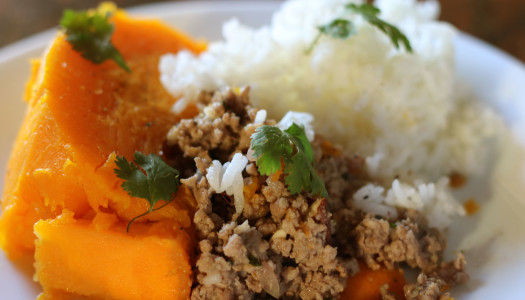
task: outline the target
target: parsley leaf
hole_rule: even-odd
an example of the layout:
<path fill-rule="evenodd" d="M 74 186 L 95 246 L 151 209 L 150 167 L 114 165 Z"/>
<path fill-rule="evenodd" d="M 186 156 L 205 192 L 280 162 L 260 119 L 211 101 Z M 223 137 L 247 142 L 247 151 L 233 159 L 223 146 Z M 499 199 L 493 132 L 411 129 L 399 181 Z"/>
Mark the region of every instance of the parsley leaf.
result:
<path fill-rule="evenodd" d="M 145 199 L 149 202 L 150 206 L 148 211 L 134 218 L 128 223 L 127 232 L 132 222 L 141 217 L 165 206 L 172 200 L 173 196 L 177 191 L 180 184 L 179 177 L 179 171 L 166 164 L 160 157 L 154 154 L 145 155 L 137 151 L 134 155 L 134 163 L 129 161 L 124 157 L 117 156 L 115 160 L 117 167 L 114 171 L 118 177 L 124 180 L 121 186 L 130 196 Z M 167 201 L 163 206 L 153 209 L 156 203 L 161 200 Z"/>
<path fill-rule="evenodd" d="M 366 3 L 359 5 L 353 3 L 345 5 L 345 8 L 360 14 L 371 24 L 375 26 L 387 35 L 398 50 L 401 42 L 405 48 L 409 52 L 413 52 L 411 45 L 407 37 L 395 26 L 377 17 L 381 11 L 376 7 L 370 4 Z"/>
<path fill-rule="evenodd" d="M 256 164 L 260 173 L 264 175 L 269 175 L 278 171 L 281 167 L 281 162 L 284 163 L 285 182 L 291 194 L 297 194 L 304 190 L 315 194 L 319 194 L 324 197 L 329 197 L 322 180 L 317 174 L 313 166 L 314 160 L 313 150 L 310 143 L 307 138 L 303 127 L 293 123 L 288 129 L 281 131 L 278 127 L 265 125 L 257 128 L 251 138 L 251 148 L 254 152 L 253 156 L 257 159 Z"/>
<path fill-rule="evenodd" d="M 353 3 L 345 5 L 346 9 L 360 14 L 371 24 L 375 26 L 387 35 L 398 50 L 400 47 L 401 42 L 408 52 L 413 52 L 411 45 L 407 37 L 395 26 L 379 18 L 380 9 L 368 3 L 357 5 Z M 340 39 L 343 40 L 348 38 L 357 33 L 355 26 L 350 20 L 339 18 L 332 20 L 331 22 L 317 27 L 318 33 L 313 41 L 305 52 L 307 54 L 311 53 L 311 52 L 319 40 L 322 35 L 326 35 L 336 39 Z"/>
<path fill-rule="evenodd" d="M 82 57 L 98 65 L 108 59 L 112 59 L 121 67 L 128 72 L 131 72 L 119 51 L 114 46 L 111 41 L 112 34 L 114 30 L 114 25 L 108 22 L 108 14 L 90 13 L 83 11 L 65 10 L 59 25 L 64 29 L 66 35 L 66 39 L 72 46 L 74 50 L 81 53 Z"/>

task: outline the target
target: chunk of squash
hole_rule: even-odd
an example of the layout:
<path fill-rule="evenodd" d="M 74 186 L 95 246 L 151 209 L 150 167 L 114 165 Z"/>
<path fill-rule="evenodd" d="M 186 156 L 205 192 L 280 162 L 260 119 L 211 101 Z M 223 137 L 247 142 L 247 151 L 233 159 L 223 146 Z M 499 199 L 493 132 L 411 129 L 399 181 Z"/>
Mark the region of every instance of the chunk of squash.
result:
<path fill-rule="evenodd" d="M 76 299 L 79 295 L 92 299 L 188 299 L 191 286 L 191 268 L 188 255 L 188 234 L 184 231 L 174 231 L 170 229 L 177 224 L 167 221 L 158 222 L 154 228 L 142 228 L 144 232 L 139 234 L 126 234 L 126 224 L 120 222 L 112 215 L 99 213 L 93 222 L 82 220 L 75 220 L 72 213 L 66 211 L 54 220 L 41 220 L 34 226 L 37 237 L 35 257 L 36 277 L 45 289 L 40 299 Z M 142 224 L 138 224 L 139 227 L 147 227 Z M 171 232 L 167 237 L 165 232 Z"/>
<path fill-rule="evenodd" d="M 74 299 L 86 297 L 93 299 L 187 299 L 191 288 L 190 258 L 195 242 L 190 220 L 196 203 L 189 189 L 181 187 L 175 198 L 169 205 L 134 222 L 129 234 L 125 232 L 126 222 L 149 209 L 147 200 L 130 197 L 120 186 L 122 182 L 114 173 L 116 155 L 123 155 L 131 159 L 134 152 L 159 153 L 168 130 L 181 117 L 171 112 L 171 108 L 176 100 L 165 91 L 160 82 L 157 66 L 160 55 L 185 49 L 196 52 L 203 50 L 205 45 L 194 41 L 157 21 L 133 19 L 119 11 L 111 18 L 115 25 L 113 43 L 121 52 L 132 72 L 128 74 L 111 61 L 96 65 L 82 58 L 59 33 L 40 61 L 34 62 L 32 75 L 26 90 L 28 109 L 10 158 L 2 199 L 2 214 L 0 218 L 0 245 L 11 259 L 35 259 L 36 275 L 44 290 L 41 299 Z"/>
<path fill-rule="evenodd" d="M 359 263 L 360 271 L 353 276 L 349 276 L 347 282 L 347 286 L 341 295 L 340 300 L 376 300 L 381 298 L 380 293 L 380 289 L 383 285 L 388 284 L 390 292 L 396 294 L 397 299 L 405 299 L 403 289 L 406 282 L 402 271 L 398 270 L 390 270 L 383 268 L 376 270 L 371 269 L 363 263 Z"/>
<path fill-rule="evenodd" d="M 34 247 L 33 225 L 39 220 L 55 217 L 55 207 L 66 207 L 78 214 L 85 213 L 89 208 L 86 196 L 79 182 L 75 182 L 61 174 L 61 169 L 70 156 L 71 148 L 63 139 L 50 112 L 45 96 L 34 103 L 29 109 L 23 126 L 20 131 L 8 168 L 2 201 L 3 211 L 0 220 L 0 244 L 11 258 L 17 258 L 24 254 L 32 255 L 31 251 Z"/>
<path fill-rule="evenodd" d="M 128 220 L 148 210 L 148 203 L 143 199 L 132 198 L 120 188 L 121 181 L 113 173 L 115 155 L 123 155 L 131 159 L 134 152 L 159 153 L 167 131 L 180 118 L 169 110 L 176 100 L 165 91 L 160 82 L 157 66 L 160 55 L 185 49 L 196 52 L 202 51 L 206 45 L 197 42 L 155 20 L 140 20 L 130 18 L 119 10 L 112 18 L 116 28 L 112 40 L 133 71 L 128 74 L 111 61 L 96 65 L 86 60 L 70 46 L 63 35 L 59 34 L 49 46 L 41 60 L 33 65 L 33 73 L 26 91 L 28 110 L 11 155 L 2 198 L 2 214 L 0 218 L 0 245 L 11 259 L 32 257 L 34 248 L 33 226 L 38 220 L 56 218 L 64 208 L 70 210 L 79 218 L 94 211 L 110 211 L 124 221 Z M 183 227 L 189 227 L 194 202 L 191 197 L 179 197 L 177 201 L 137 221 L 156 221 L 170 218 L 176 220 Z"/>

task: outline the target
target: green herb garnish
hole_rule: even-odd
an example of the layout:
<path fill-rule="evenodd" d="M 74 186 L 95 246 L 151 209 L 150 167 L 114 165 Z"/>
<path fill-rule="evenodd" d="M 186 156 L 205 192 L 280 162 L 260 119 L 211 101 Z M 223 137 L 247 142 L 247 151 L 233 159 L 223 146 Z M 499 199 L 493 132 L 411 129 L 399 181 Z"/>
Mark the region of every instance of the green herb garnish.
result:
<path fill-rule="evenodd" d="M 402 43 L 408 52 L 412 52 L 412 47 L 407 37 L 395 26 L 383 20 L 378 17 L 380 10 L 376 7 L 367 3 L 358 5 L 351 3 L 345 6 L 346 9 L 363 16 L 368 22 L 376 27 L 387 35 L 398 50 L 400 47 L 400 43 Z M 348 38 L 357 33 L 354 24 L 349 20 L 341 18 L 337 18 L 329 23 L 317 27 L 318 31 L 319 31 L 314 40 L 305 52 L 308 55 L 313 49 L 322 35 L 326 35 L 336 39 L 340 39 L 343 40 Z"/>
<path fill-rule="evenodd" d="M 259 259 L 254 256 L 250 254 L 247 255 L 249 260 L 250 265 L 255 266 L 260 266 L 262 265 Z"/>
<path fill-rule="evenodd" d="M 65 10 L 59 25 L 64 29 L 66 35 L 66 39 L 72 46 L 74 50 L 81 53 L 82 57 L 96 64 L 100 64 L 108 59 L 112 59 L 121 67 L 128 72 L 131 72 L 119 51 L 114 46 L 111 41 L 112 34 L 114 30 L 114 25 L 108 22 L 109 14 L 102 14 L 97 12 L 93 13 L 84 11 Z"/>
<path fill-rule="evenodd" d="M 313 151 L 310 143 L 307 138 L 303 127 L 293 123 L 288 129 L 281 131 L 278 127 L 265 125 L 257 128 L 255 132 L 251 137 L 251 148 L 254 152 L 253 156 L 257 159 L 256 164 L 260 173 L 268 176 L 276 172 L 281 169 L 281 162 L 284 163 L 285 182 L 291 194 L 297 194 L 304 190 L 315 194 L 319 194 L 324 197 L 329 197 L 322 180 L 317 174 L 313 166 L 314 160 Z"/>
<path fill-rule="evenodd" d="M 317 26 L 318 31 L 319 31 L 314 40 L 306 51 L 307 54 L 311 52 L 318 41 L 322 35 L 327 35 L 334 38 L 339 39 L 346 39 L 355 34 L 356 32 L 355 27 L 351 21 L 344 19 L 335 19 L 329 23 L 321 26 Z"/>
<path fill-rule="evenodd" d="M 395 229 L 397 226 L 398 225 L 394 222 L 389 222 L 389 225 L 391 229 Z"/>
<path fill-rule="evenodd" d="M 369 23 L 375 26 L 387 35 L 398 50 L 400 47 L 400 41 L 404 46 L 408 52 L 412 52 L 412 48 L 410 43 L 407 37 L 395 26 L 379 18 L 380 10 L 376 7 L 372 5 L 367 3 L 358 5 L 352 3 L 345 6 L 348 10 L 361 14 Z"/>
<path fill-rule="evenodd" d="M 134 155 L 134 162 L 130 162 L 124 157 L 117 156 L 116 161 L 117 168 L 114 171 L 118 177 L 124 180 L 121 186 L 131 196 L 148 200 L 150 206 L 148 211 L 134 218 L 128 223 L 127 232 L 131 224 L 137 219 L 145 215 L 161 208 L 168 204 L 172 200 L 180 185 L 179 176 L 179 171 L 166 164 L 160 157 L 154 154 L 145 155 L 137 151 Z M 167 203 L 157 208 L 153 208 L 159 200 L 163 200 Z"/>

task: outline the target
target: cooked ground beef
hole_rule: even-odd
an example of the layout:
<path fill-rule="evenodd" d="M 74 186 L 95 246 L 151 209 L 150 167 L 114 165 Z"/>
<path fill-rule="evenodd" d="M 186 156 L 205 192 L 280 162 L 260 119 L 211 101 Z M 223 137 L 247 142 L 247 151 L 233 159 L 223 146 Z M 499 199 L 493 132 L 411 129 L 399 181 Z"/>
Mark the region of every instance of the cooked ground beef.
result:
<path fill-rule="evenodd" d="M 427 273 L 435 270 L 441 257 L 442 252 L 445 248 L 446 241 L 436 229 L 428 228 L 409 217 L 403 218 L 395 222 L 390 222 L 386 220 L 375 218 L 367 214 L 361 222 L 354 230 L 353 235 L 357 244 L 357 251 L 356 255 L 364 260 L 371 269 L 378 269 L 382 264 L 390 269 L 403 262 L 414 268 L 418 268 Z"/>
<path fill-rule="evenodd" d="M 439 268 L 435 271 L 430 274 L 433 277 L 441 279 L 445 282 L 450 286 L 454 286 L 457 285 L 462 284 L 468 281 L 469 277 L 465 270 L 466 261 L 463 253 L 458 253 L 458 254 L 455 260 L 450 262 L 443 262 Z"/>
<path fill-rule="evenodd" d="M 204 158 L 208 160 L 216 159 L 222 162 L 228 161 L 234 153 L 239 151 L 245 153 L 248 149 L 250 145 L 250 137 L 256 127 L 252 124 L 254 120 L 257 110 L 249 105 L 249 88 L 244 88 L 239 95 L 230 90 L 224 93 L 214 93 L 202 92 L 199 97 L 198 106 L 201 113 L 192 119 L 183 119 L 170 130 L 167 137 L 168 150 L 181 152 L 183 157 L 196 158 L 194 157 Z M 275 123 L 270 122 L 266 124 L 271 125 Z"/>
<path fill-rule="evenodd" d="M 389 290 L 389 286 L 388 284 L 384 284 L 384 285 L 380 287 L 380 290 L 381 300 L 396 300 L 398 299 L 396 294 L 390 291 Z"/>
<path fill-rule="evenodd" d="M 301 195 L 293 196 L 288 193 L 283 183 L 267 178 L 254 198 L 261 199 L 258 209 L 267 212 L 250 218 L 251 210 L 245 210 L 241 216 L 236 217 L 232 205 L 224 201 L 225 195 L 209 195 L 205 197 L 197 197 L 199 208 L 194 218 L 199 240 L 199 251 L 197 261 L 196 280 L 197 284 L 192 293 L 192 299 L 210 299 L 218 294 L 227 299 L 251 299 L 255 296 L 265 296 L 270 295 L 276 298 L 322 299 L 336 296 L 343 290 L 347 268 L 337 256 L 337 250 L 328 244 L 330 214 L 326 207 L 326 201 L 322 198 L 312 199 Z M 191 180 L 185 181 L 192 189 L 196 195 L 205 195 L 209 189 L 205 178 L 198 172 Z M 217 206 L 227 206 L 228 212 L 219 214 Z"/>
<path fill-rule="evenodd" d="M 356 256 L 366 262 L 370 268 L 377 269 L 383 266 L 391 269 L 397 267 L 401 263 L 405 263 L 411 267 L 419 269 L 423 272 L 418 277 L 417 283 L 406 285 L 404 289 L 406 299 L 418 299 L 427 300 L 438 299 L 442 300 L 451 299 L 450 294 L 445 292 L 445 287 L 449 288 L 455 285 L 463 283 L 468 280 L 468 276 L 464 271 L 465 261 L 464 256 L 460 253 L 455 261 L 439 264 L 447 243 L 438 230 L 427 227 L 423 218 L 414 211 L 407 211 L 401 219 L 395 222 L 390 222 L 386 220 L 375 218 L 367 214 L 354 230 L 354 234 L 357 251 Z M 395 295 L 388 293 L 385 288 L 382 292 L 382 300 L 388 300 L 396 299 Z"/>
<path fill-rule="evenodd" d="M 266 178 L 254 196 L 247 201 L 242 215 L 237 216 L 228 196 L 221 194 L 210 195 L 207 180 L 199 171 L 194 177 L 183 182 L 191 187 L 197 199 L 199 208 L 194 217 L 198 238 L 200 239 L 196 275 L 196 285 L 192 294 L 192 299 L 210 299 L 218 295 L 226 299 L 251 299 L 257 296 L 264 297 L 268 295 L 278 298 L 322 299 L 336 296 L 343 290 L 347 269 L 343 263 L 337 256 L 337 250 L 328 244 L 330 236 L 330 214 L 323 198 L 308 198 L 302 195 L 293 196 L 289 194 L 282 182 Z M 225 206 L 226 212 L 219 211 Z"/>
<path fill-rule="evenodd" d="M 447 288 L 446 284 L 443 280 L 436 278 L 428 276 L 422 273 L 417 277 L 417 283 L 413 284 L 408 284 L 404 287 L 405 297 L 408 300 L 452 300 L 448 292 L 444 292 Z"/>
<path fill-rule="evenodd" d="M 370 268 L 399 268 L 401 264 L 420 269 L 422 273 L 415 284 L 408 284 L 405 289 L 407 299 L 448 299 L 448 294 L 443 292 L 444 287 L 464 282 L 468 277 L 464 271 L 464 258 L 461 254 L 456 261 L 440 264 L 442 253 L 446 245 L 444 238 L 437 230 L 428 227 L 421 215 L 413 211 L 400 212 L 401 217 L 396 220 L 377 219 L 354 208 L 352 197 L 355 191 L 371 180 L 366 173 L 364 158 L 357 156 L 347 156 L 336 146 L 317 135 L 313 143 L 316 170 L 325 183 L 329 195 L 327 199 L 306 193 L 291 195 L 285 186 L 283 176 L 263 176 L 259 174 L 254 161 L 250 161 L 243 172 L 244 184 L 244 206 L 242 212 L 235 210 L 234 197 L 224 193 L 217 193 L 211 188 L 206 176 L 213 159 L 226 163 L 238 152 L 249 156 L 250 137 L 258 126 L 254 122 L 258 110 L 250 106 L 247 88 L 237 93 L 230 91 L 222 93 L 202 93 L 198 105 L 200 114 L 193 119 L 183 120 L 172 128 L 167 138 L 165 153 L 169 162 L 189 177 L 180 181 L 190 187 L 198 205 L 194 220 L 198 243 L 194 273 L 195 279 L 191 297 L 195 299 L 252 299 L 256 298 L 307 299 L 337 298 L 344 289 L 348 275 L 359 271 L 357 259 L 363 260 Z M 388 286 L 381 287 L 382 299 L 395 299 L 395 295 L 388 292 Z M 266 120 L 263 124 L 274 125 L 276 121 Z"/>

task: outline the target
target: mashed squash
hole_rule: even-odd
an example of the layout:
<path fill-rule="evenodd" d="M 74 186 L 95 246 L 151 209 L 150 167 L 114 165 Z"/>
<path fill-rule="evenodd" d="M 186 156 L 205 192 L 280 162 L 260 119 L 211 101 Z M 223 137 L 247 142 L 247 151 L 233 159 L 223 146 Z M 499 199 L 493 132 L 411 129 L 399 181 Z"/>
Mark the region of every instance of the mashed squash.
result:
<path fill-rule="evenodd" d="M 190 242 L 186 234 L 166 236 L 166 232 L 173 232 L 174 222 L 162 221 L 153 226 L 139 225 L 141 233 L 132 235 L 126 233 L 125 228 L 126 224 L 118 221 L 115 215 L 99 213 L 92 222 L 84 220 L 75 220 L 71 212 L 66 211 L 54 220 L 41 220 L 34 226 L 37 237 L 35 257 L 36 278 L 44 288 L 44 294 L 39 298 L 46 299 L 74 298 L 75 295 L 82 295 L 90 298 L 113 299 L 187 299 L 191 286 L 191 268 L 189 261 Z"/>
<path fill-rule="evenodd" d="M 61 32 L 52 42 L 36 66 L 27 90 L 28 110 L 10 159 L 2 199 L 2 214 L 0 218 L 0 245 L 11 259 L 32 260 L 36 245 L 37 278 L 43 286 L 43 298 L 63 294 L 71 299 L 80 296 L 121 299 L 143 298 L 150 293 L 160 300 L 177 289 L 176 299 L 187 299 L 190 289 L 190 250 L 193 244 L 191 221 L 194 208 L 193 196 L 184 188 L 179 189 L 176 199 L 164 208 L 136 221 L 163 225 L 153 230 L 154 225 L 132 227 L 129 236 L 122 230 L 130 219 L 148 210 L 149 206 L 146 200 L 131 197 L 120 187 L 121 181 L 114 173 L 116 155 L 129 157 L 136 151 L 147 153 L 159 153 L 168 128 L 181 117 L 169 111 L 176 99 L 165 92 L 159 81 L 156 66 L 160 55 L 185 49 L 197 52 L 206 47 L 156 21 L 132 19 L 122 12 L 116 12 L 112 18 L 116 29 L 111 39 L 127 61 L 133 72 L 127 73 L 111 62 L 95 65 L 74 51 Z M 165 277 L 172 277 L 169 281 L 158 280 Z"/>

